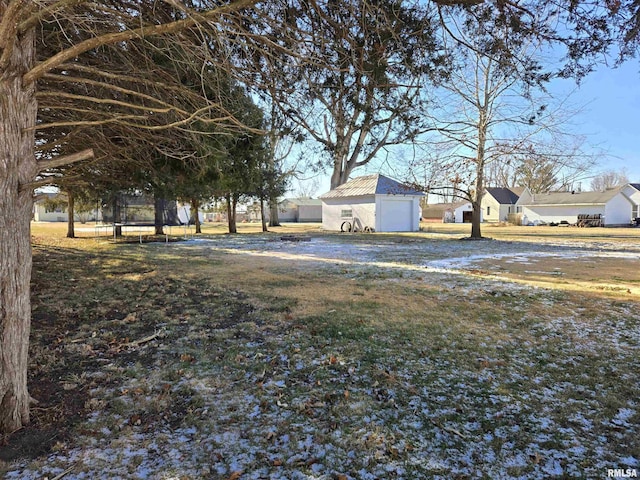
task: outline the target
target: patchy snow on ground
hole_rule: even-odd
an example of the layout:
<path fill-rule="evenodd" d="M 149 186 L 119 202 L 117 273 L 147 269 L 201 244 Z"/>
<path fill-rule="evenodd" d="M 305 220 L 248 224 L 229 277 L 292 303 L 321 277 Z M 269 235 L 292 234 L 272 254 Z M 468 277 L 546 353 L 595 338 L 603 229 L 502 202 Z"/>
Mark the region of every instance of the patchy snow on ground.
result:
<path fill-rule="evenodd" d="M 609 468 L 640 468 L 639 434 L 640 406 L 629 392 L 637 389 L 640 346 L 640 318 L 635 301 L 606 303 L 607 308 L 596 314 L 580 305 L 564 305 L 560 294 L 523 285 L 501 278 L 475 278 L 467 274 L 487 259 L 503 259 L 524 264 L 541 257 L 559 258 L 612 257 L 637 259 L 637 252 L 617 245 L 575 246 L 489 241 L 484 242 L 388 240 L 373 236 L 351 242 L 347 237 L 312 237 L 310 241 L 286 242 L 270 236 L 221 237 L 149 248 L 261 256 L 288 261 L 292 269 L 312 266 L 332 276 L 345 266 L 366 271 L 381 269 L 399 274 L 388 282 L 409 274 L 441 283 L 444 289 L 463 283 L 467 288 L 454 294 L 466 297 L 471 309 L 459 315 L 473 317 L 473 299 L 486 298 L 489 289 L 497 304 L 516 309 L 513 315 L 482 319 L 477 328 L 463 335 L 443 323 L 440 331 L 400 338 L 402 345 L 393 345 L 393 332 L 370 332 L 353 345 L 339 333 L 312 334 L 308 326 L 277 328 L 260 318 L 260 311 L 248 314 L 245 323 L 226 327 L 213 320 L 167 327 L 167 337 L 132 352 L 133 361 L 108 366 L 120 380 L 115 387 L 94 386 L 90 392 L 96 411 L 82 423 L 78 445 L 56 451 L 42 459 L 14 462 L 4 477 L 12 480 L 52 478 L 79 479 L 344 479 L 488 478 L 503 479 L 606 478 Z M 557 303 L 561 309 L 555 317 L 541 317 L 530 305 L 538 301 L 547 312 Z"/>
<path fill-rule="evenodd" d="M 531 260 L 542 257 L 564 259 L 611 258 L 638 260 L 640 252 L 635 244 L 601 244 L 597 247 L 585 243 L 568 245 L 564 243 L 529 244 L 520 242 L 488 241 L 398 241 L 380 240 L 376 237 L 360 238 L 356 241 L 350 243 L 348 237 L 342 237 L 339 243 L 329 237 L 312 237 L 307 241 L 282 241 L 273 237 L 255 236 L 237 236 L 231 237 L 196 240 L 184 248 L 209 248 L 222 251 L 267 256 L 276 258 L 295 259 L 301 262 L 342 262 L 384 268 L 420 268 L 434 272 L 455 273 L 462 269 L 474 268 L 481 262 L 494 259 L 517 263 L 531 263 Z"/>

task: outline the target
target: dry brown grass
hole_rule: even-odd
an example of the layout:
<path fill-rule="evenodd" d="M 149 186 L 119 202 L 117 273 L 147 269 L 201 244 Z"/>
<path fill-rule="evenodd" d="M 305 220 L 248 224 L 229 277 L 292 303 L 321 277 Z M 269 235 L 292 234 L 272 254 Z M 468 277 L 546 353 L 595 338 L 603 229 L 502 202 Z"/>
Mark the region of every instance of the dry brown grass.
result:
<path fill-rule="evenodd" d="M 495 259 L 451 275 L 392 264 L 400 246 L 411 245 L 410 256 L 425 249 L 424 259 L 437 258 L 436 252 L 480 252 L 493 242 L 457 242 L 467 232 L 462 225 L 422 234 L 320 237 L 336 250 L 358 243 L 385 242 L 374 262 L 302 258 L 280 245 L 278 233 L 315 233 L 306 226 L 286 226 L 270 237 L 256 236 L 256 249 L 247 248 L 249 234 L 204 244 L 126 245 L 88 238 L 66 239 L 60 226 L 51 237 L 42 226 L 35 226 L 34 319 L 30 389 L 42 401 L 35 425 L 9 440 L 9 446 L 34 459 L 0 466 L 17 478 L 50 478 L 72 465 L 71 478 L 133 478 L 138 467 L 154 478 L 233 478 L 241 470 L 243 478 L 561 478 L 596 478 L 611 466 L 627 467 L 638 456 L 637 357 L 640 346 L 636 296 L 620 289 L 597 289 L 598 285 L 634 286 L 635 267 L 615 258 L 565 260 L 538 256 L 532 264 Z M 520 231 L 494 227 L 513 242 Z M 563 242 L 570 242 L 575 230 L 562 228 Z M 498 275 L 525 284 L 525 288 L 497 280 Z M 204 236 L 213 237 L 223 226 L 212 226 Z M 133 443 L 139 451 L 133 460 L 129 455 Z M 264 253 L 270 244 L 278 255 Z M 537 245 L 529 237 L 522 246 Z M 596 234 L 593 246 L 605 240 Z M 26 451 L 33 443 L 44 447 Z"/>
<path fill-rule="evenodd" d="M 481 226 L 482 236 L 502 240 L 509 240 L 541 242 L 573 241 L 606 242 L 617 242 L 640 241 L 640 228 L 589 228 L 567 227 L 534 226 L 528 227 L 487 223 Z M 470 224 L 423 223 L 423 229 L 427 232 L 440 234 L 461 235 L 469 235 L 471 228 Z"/>
<path fill-rule="evenodd" d="M 541 258 L 530 258 L 526 264 L 503 259 L 480 262 L 481 268 L 490 269 L 511 280 L 535 286 L 579 292 L 599 292 L 626 297 L 632 295 L 637 298 L 640 293 L 640 258 L 625 258 L 590 257 L 566 259 L 559 258 L 539 257 Z"/>

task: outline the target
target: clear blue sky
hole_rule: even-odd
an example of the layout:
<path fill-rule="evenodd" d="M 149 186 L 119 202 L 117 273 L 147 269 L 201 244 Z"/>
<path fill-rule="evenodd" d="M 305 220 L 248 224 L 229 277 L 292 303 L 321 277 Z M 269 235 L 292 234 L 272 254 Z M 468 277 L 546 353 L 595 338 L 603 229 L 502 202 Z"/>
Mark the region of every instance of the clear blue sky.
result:
<path fill-rule="evenodd" d="M 584 110 L 576 119 L 578 132 L 588 135 L 589 143 L 598 145 L 610 155 L 601 165 L 601 169 L 627 170 L 631 182 L 640 182 L 640 64 L 637 60 L 628 62 L 616 69 L 601 67 L 585 79 L 574 96 L 574 102 L 584 105 Z"/>
<path fill-rule="evenodd" d="M 549 87 L 553 91 L 568 92 L 575 90 L 571 97 L 571 104 L 581 110 L 571 121 L 571 130 L 577 134 L 586 136 L 587 143 L 593 147 L 593 151 L 602 151 L 606 153 L 595 169 L 599 171 L 612 170 L 620 171 L 624 169 L 632 182 L 640 183 L 640 62 L 634 59 L 617 68 L 602 66 L 584 79 L 578 87 L 573 80 L 557 80 Z M 383 162 L 374 161 L 370 165 L 354 170 L 352 177 L 378 172 Z M 318 196 L 329 190 L 329 172 L 318 176 L 318 188 L 313 196 Z M 387 167 L 382 167 L 385 173 L 393 175 Z M 582 188 L 589 189 L 588 183 Z M 294 182 L 292 190 L 296 187 Z"/>

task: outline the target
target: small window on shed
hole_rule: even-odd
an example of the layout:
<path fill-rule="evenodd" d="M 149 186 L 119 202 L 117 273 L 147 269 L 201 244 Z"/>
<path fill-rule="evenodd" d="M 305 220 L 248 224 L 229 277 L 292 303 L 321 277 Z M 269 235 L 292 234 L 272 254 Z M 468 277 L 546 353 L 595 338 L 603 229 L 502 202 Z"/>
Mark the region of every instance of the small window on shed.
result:
<path fill-rule="evenodd" d="M 352 211 L 352 209 L 344 209 L 342 210 L 341 211 L 341 218 L 350 218 L 353 216 Z"/>
<path fill-rule="evenodd" d="M 490 214 L 490 206 L 487 206 L 487 216 L 491 215 Z"/>

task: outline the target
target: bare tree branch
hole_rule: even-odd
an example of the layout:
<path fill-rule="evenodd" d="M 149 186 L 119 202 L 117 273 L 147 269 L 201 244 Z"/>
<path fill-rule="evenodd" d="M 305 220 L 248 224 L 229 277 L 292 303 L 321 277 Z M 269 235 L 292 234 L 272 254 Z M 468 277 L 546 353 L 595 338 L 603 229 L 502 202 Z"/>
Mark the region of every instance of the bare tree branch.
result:
<path fill-rule="evenodd" d="M 100 46 L 128 41 L 133 39 L 165 35 L 183 30 L 199 23 L 194 17 L 158 25 L 143 26 L 136 29 L 110 33 L 90 38 L 62 51 L 40 63 L 23 76 L 23 83 L 29 84 L 35 81 L 48 72 L 65 62 L 83 53 Z M 199 18 L 211 20 L 232 12 L 253 6 L 258 0 L 236 0 L 230 3 L 199 14 Z"/>
<path fill-rule="evenodd" d="M 71 164 L 81 161 L 89 159 L 94 157 L 94 150 L 90 148 L 73 154 L 63 156 L 59 156 L 52 159 L 45 161 L 41 159 L 38 163 L 38 167 L 40 172 L 46 170 L 55 168 Z"/>

